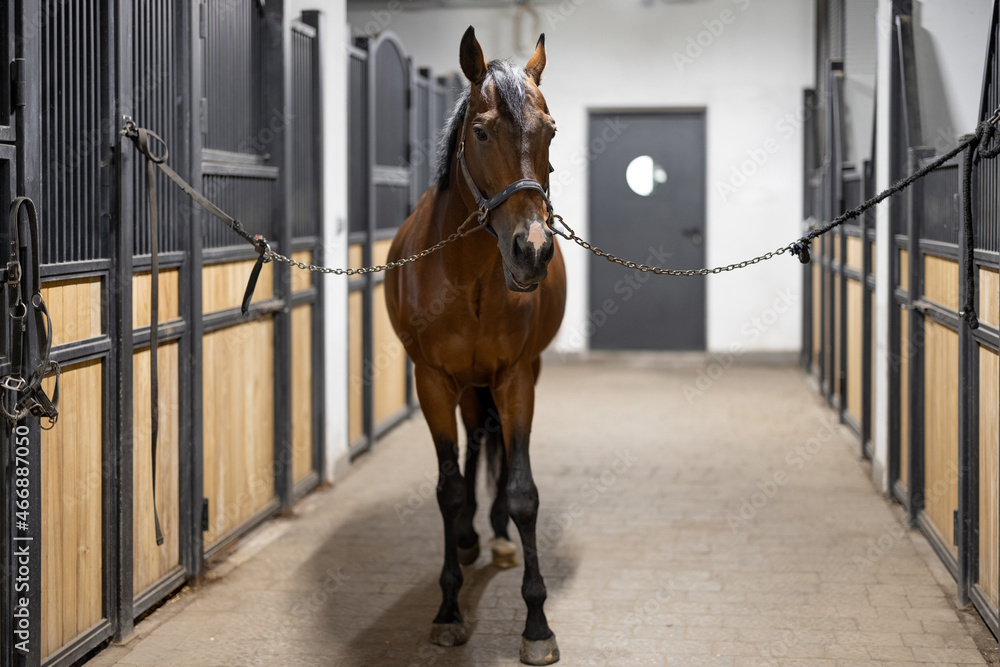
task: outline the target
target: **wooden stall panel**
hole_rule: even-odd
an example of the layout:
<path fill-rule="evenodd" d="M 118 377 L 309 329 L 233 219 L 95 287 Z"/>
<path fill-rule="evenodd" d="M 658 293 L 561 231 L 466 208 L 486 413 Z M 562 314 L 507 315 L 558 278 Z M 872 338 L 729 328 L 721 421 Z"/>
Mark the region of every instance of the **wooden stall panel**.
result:
<path fill-rule="evenodd" d="M 203 314 L 240 307 L 251 271 L 255 260 L 246 260 L 204 266 L 202 273 L 202 284 Z M 272 262 L 263 265 L 254 294 L 253 303 L 273 298 L 273 277 Z"/>
<path fill-rule="evenodd" d="M 291 285 L 293 293 L 305 290 L 312 286 L 313 275 L 311 272 L 295 267 L 291 267 Z M 303 263 L 308 265 L 313 264 L 313 255 L 311 250 L 304 250 L 293 253 L 292 258 L 294 261 Z"/>
<path fill-rule="evenodd" d="M 391 239 L 375 242 L 372 249 L 373 263 L 376 265 L 384 264 L 387 260 L 392 241 Z"/>
<path fill-rule="evenodd" d="M 858 237 L 848 236 L 846 240 L 847 248 L 846 259 L 846 263 L 848 267 L 859 272 L 863 271 L 863 244 L 862 239 Z"/>
<path fill-rule="evenodd" d="M 953 512 L 958 508 L 958 428 L 959 406 L 959 338 L 958 333 L 928 318 L 925 323 L 924 432 L 924 490 L 926 514 L 942 537 L 944 545 L 957 554 L 957 547 L 953 546 Z"/>
<path fill-rule="evenodd" d="M 980 268 L 979 273 L 979 287 L 977 294 L 979 302 L 977 307 L 979 318 L 982 323 L 1000 329 L 1000 300 L 998 296 L 1000 292 L 1000 274 L 996 269 Z"/>
<path fill-rule="evenodd" d="M 261 318 L 250 322 L 212 332 L 203 337 L 204 368 L 203 373 L 204 395 L 203 409 L 204 429 L 204 494 L 209 500 L 209 529 L 205 534 L 205 545 L 210 546 L 222 539 L 269 504 L 274 499 L 273 446 L 274 415 L 273 318 Z"/>
<path fill-rule="evenodd" d="M 924 262 L 924 295 L 929 301 L 954 311 L 959 311 L 959 267 L 956 261 L 931 255 L 925 255 Z"/>
<path fill-rule="evenodd" d="M 839 277 L 831 274 L 834 284 L 832 308 L 833 308 L 832 319 L 833 324 L 832 345 L 832 356 L 833 394 L 836 398 L 840 396 L 842 379 L 840 370 L 841 356 L 841 330 L 842 310 L 841 306 L 843 297 Z"/>
<path fill-rule="evenodd" d="M 899 276 L 899 284 L 900 288 L 906 291 L 909 291 L 909 252 L 905 249 L 899 249 L 899 259 L 898 268 L 900 273 Z"/>
<path fill-rule="evenodd" d="M 349 268 L 361 268 L 363 261 L 363 247 L 359 244 L 355 244 L 348 247 L 348 264 Z"/>
<path fill-rule="evenodd" d="M 1000 356 L 994 351 L 985 347 L 979 347 L 979 487 L 978 491 L 979 505 L 978 527 L 979 541 L 978 549 L 979 553 L 978 586 L 995 609 L 998 605 L 998 586 L 1000 582 L 1000 535 L 998 529 L 1000 501 L 1000 423 L 998 408 L 1000 401 Z"/>
<path fill-rule="evenodd" d="M 854 419 L 857 425 L 861 424 L 862 413 L 863 351 L 863 286 L 860 282 L 849 280 L 847 284 L 847 346 L 846 407 L 848 412 Z"/>
<path fill-rule="evenodd" d="M 391 325 L 385 303 L 384 285 L 377 285 L 374 291 L 373 341 L 374 407 L 374 423 L 377 425 L 394 416 L 406 407 L 406 353 Z"/>
<path fill-rule="evenodd" d="M 349 351 L 349 413 L 348 426 L 349 442 L 353 443 L 364 434 L 364 415 L 363 340 L 363 293 L 358 291 L 349 294 L 348 321 Z"/>
<path fill-rule="evenodd" d="M 874 276 L 877 272 L 876 268 L 877 266 L 876 262 L 877 260 L 877 248 L 875 243 L 871 241 L 870 246 L 870 261 L 871 267 L 870 274 Z"/>
<path fill-rule="evenodd" d="M 910 432 L 910 384 L 909 380 L 910 360 L 913 348 L 910 344 L 908 311 L 902 310 L 899 315 L 900 319 L 900 357 L 898 361 L 899 365 L 899 446 L 900 468 L 900 482 L 904 489 L 909 489 Z"/>
<path fill-rule="evenodd" d="M 52 319 L 53 331 L 53 346 L 65 344 L 100 336 L 103 332 L 102 279 L 99 275 L 77 279 L 45 282 L 42 288 L 42 296 Z"/>
<path fill-rule="evenodd" d="M 179 448 L 180 414 L 179 375 L 179 343 L 171 342 L 158 346 L 158 429 L 155 503 L 164 539 L 164 545 L 156 546 L 153 505 L 150 400 L 151 385 L 149 371 L 150 352 L 148 348 L 135 352 L 133 359 L 133 586 L 136 599 L 179 565 L 179 537 L 181 530 L 179 507 Z"/>
<path fill-rule="evenodd" d="M 159 308 L 159 323 L 179 318 L 179 269 L 160 271 L 158 286 Z M 147 272 L 133 274 L 132 289 L 132 316 L 133 328 L 150 326 L 151 284 L 151 274 Z"/>
<path fill-rule="evenodd" d="M 312 383 L 312 305 L 306 304 L 294 308 L 292 312 L 292 349 L 291 390 L 293 457 L 293 479 L 296 483 L 307 476 L 314 468 L 313 444 Z"/>
<path fill-rule="evenodd" d="M 41 432 L 41 483 L 42 567 L 41 656 L 48 656 L 99 622 L 104 615 L 102 607 L 102 500 L 103 494 L 102 457 L 102 363 L 96 360 L 63 368 L 60 384 L 62 410 L 56 426 L 51 430 Z M 51 396 L 52 380 L 46 380 L 46 391 Z"/>

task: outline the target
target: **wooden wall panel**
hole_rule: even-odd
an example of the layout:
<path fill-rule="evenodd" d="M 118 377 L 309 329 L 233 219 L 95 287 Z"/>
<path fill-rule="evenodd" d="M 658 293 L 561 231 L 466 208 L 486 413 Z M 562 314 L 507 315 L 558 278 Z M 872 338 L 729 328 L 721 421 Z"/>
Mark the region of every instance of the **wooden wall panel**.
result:
<path fill-rule="evenodd" d="M 392 241 L 390 238 L 382 241 L 375 242 L 372 249 L 373 264 L 378 265 L 383 264 L 387 261 L 389 249 L 390 249 Z"/>
<path fill-rule="evenodd" d="M 292 312 L 292 335 L 291 408 L 293 451 L 293 481 L 298 482 L 309 474 L 314 468 L 313 446 L 312 373 L 313 368 L 312 347 L 312 305 L 306 304 L 294 308 Z"/>
<path fill-rule="evenodd" d="M 834 396 L 839 396 L 841 389 L 840 358 L 841 360 L 841 305 L 842 301 L 841 284 L 839 278 L 831 273 L 834 283 L 832 309 L 833 334 L 832 361 L 833 386 Z"/>
<path fill-rule="evenodd" d="M 374 423 L 378 424 L 391 417 L 406 407 L 406 354 L 391 325 L 385 303 L 384 285 L 377 285 L 373 296 L 374 306 L 373 327 L 374 351 L 373 359 L 374 371 Z"/>
<path fill-rule="evenodd" d="M 65 344 L 100 336 L 103 332 L 102 278 L 98 276 L 69 280 L 45 282 L 42 288 L 42 295 L 52 320 L 53 330 L 53 346 Z"/>
<path fill-rule="evenodd" d="M 179 317 L 179 269 L 174 269 L 161 271 L 159 277 L 159 322 L 165 322 Z M 151 273 L 147 272 L 133 274 L 132 289 L 132 314 L 133 328 L 150 326 Z"/>
<path fill-rule="evenodd" d="M 364 431 L 363 412 L 364 405 L 363 378 L 363 294 L 359 290 L 349 294 L 348 305 L 349 388 L 348 392 L 349 410 L 348 428 L 349 442 L 353 443 L 362 436 Z"/>
<path fill-rule="evenodd" d="M 859 272 L 863 270 L 863 245 L 861 237 L 848 236 L 846 240 L 847 245 L 846 262 L 847 266 Z"/>
<path fill-rule="evenodd" d="M 977 292 L 978 303 L 977 308 L 980 321 L 985 324 L 1000 329 L 1000 290 L 1000 275 L 996 269 L 980 268 L 979 273 L 979 284 Z"/>
<path fill-rule="evenodd" d="M 97 624 L 104 615 L 102 607 L 102 498 L 103 494 L 102 457 L 102 362 L 95 360 L 64 368 L 61 377 L 61 410 L 58 422 L 52 430 L 41 432 L 41 485 L 42 565 L 41 656 L 48 656 L 77 636 Z M 46 380 L 46 390 L 51 396 L 52 380 Z"/>
<path fill-rule="evenodd" d="M 148 347 L 133 354 L 133 585 L 136 598 L 178 566 L 180 557 L 179 470 L 180 397 L 179 392 L 179 343 L 171 342 L 158 346 L 158 427 L 156 483 L 156 506 L 165 543 L 157 547 L 155 539 L 150 439 L 150 400 L 149 351 Z"/>
<path fill-rule="evenodd" d="M 877 247 L 875 243 L 871 242 L 869 246 L 870 250 L 869 251 L 871 255 L 870 260 L 871 267 L 870 272 L 871 275 L 875 275 L 877 272 Z"/>
<path fill-rule="evenodd" d="M 925 512 L 942 536 L 945 545 L 957 553 L 957 547 L 953 547 L 953 512 L 958 506 L 958 446 L 959 378 L 958 333 L 928 318 L 925 323 L 924 424 L 924 484 Z"/>
<path fill-rule="evenodd" d="M 846 405 L 847 410 L 860 426 L 862 417 L 863 351 L 863 287 L 861 283 L 850 279 L 847 284 L 847 337 L 846 344 L 847 348 Z"/>
<path fill-rule="evenodd" d="M 900 346 L 899 369 L 899 430 L 900 482 L 904 488 L 909 489 L 910 427 L 909 391 L 910 387 L 909 377 L 910 361 L 913 350 L 910 344 L 908 311 L 902 309 L 899 314 L 900 320 Z"/>
<path fill-rule="evenodd" d="M 246 260 L 204 266 L 202 273 L 202 288 L 203 312 L 207 313 L 240 307 L 250 274 L 255 260 Z M 272 298 L 273 294 L 273 275 L 272 262 L 263 265 L 256 287 L 253 301 L 257 302 Z"/>
<path fill-rule="evenodd" d="M 313 273 L 293 266 L 290 268 L 291 274 L 291 285 L 293 293 L 307 289 L 312 286 Z M 313 264 L 313 255 L 311 250 L 304 250 L 293 253 L 292 260 L 306 264 Z"/>
<path fill-rule="evenodd" d="M 959 308 L 959 267 L 956 261 L 931 255 L 925 255 L 924 262 L 924 297 L 934 303 L 957 312 Z"/>
<path fill-rule="evenodd" d="M 205 534 L 205 546 L 213 545 L 262 509 L 275 497 L 273 473 L 274 448 L 274 419 L 273 318 L 262 318 L 212 332 L 203 336 L 204 428 L 204 494 L 209 500 L 209 529 Z"/>
<path fill-rule="evenodd" d="M 979 487 L 978 491 L 979 507 L 978 525 L 979 531 L 979 556 L 978 585 L 994 607 L 998 607 L 998 587 L 1000 583 L 1000 530 L 1000 455 L 1000 413 L 1000 356 L 994 351 L 985 347 L 979 347 L 979 444 Z"/>
<path fill-rule="evenodd" d="M 909 291 L 909 252 L 905 249 L 899 249 L 899 286 L 904 290 Z"/>

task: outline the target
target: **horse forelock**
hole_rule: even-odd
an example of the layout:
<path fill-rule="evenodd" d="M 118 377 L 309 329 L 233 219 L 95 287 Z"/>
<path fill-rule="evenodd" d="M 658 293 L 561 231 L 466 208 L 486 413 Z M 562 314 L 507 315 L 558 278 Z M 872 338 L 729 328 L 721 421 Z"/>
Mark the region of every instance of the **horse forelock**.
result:
<path fill-rule="evenodd" d="M 523 68 L 508 61 L 494 60 L 488 64 L 487 73 L 480 87 L 481 93 L 486 100 L 491 81 L 500 111 L 520 130 L 524 128 L 524 109 L 527 97 L 525 81 L 528 76 Z M 442 131 L 438 147 L 437 183 L 439 191 L 449 187 L 451 162 L 457 148 L 459 131 L 468 111 L 471 93 L 471 88 L 467 85 L 458 99 L 451 115 Z"/>

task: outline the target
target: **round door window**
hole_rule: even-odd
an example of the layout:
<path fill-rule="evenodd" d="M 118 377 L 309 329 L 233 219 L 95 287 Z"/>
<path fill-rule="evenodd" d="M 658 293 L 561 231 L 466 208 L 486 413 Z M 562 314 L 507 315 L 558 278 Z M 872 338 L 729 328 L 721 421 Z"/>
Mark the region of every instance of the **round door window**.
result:
<path fill-rule="evenodd" d="M 654 161 L 650 155 L 642 155 L 633 159 L 627 167 L 625 176 L 627 184 L 637 194 L 641 196 L 650 196 L 657 187 L 667 182 L 668 176 L 666 170 Z"/>

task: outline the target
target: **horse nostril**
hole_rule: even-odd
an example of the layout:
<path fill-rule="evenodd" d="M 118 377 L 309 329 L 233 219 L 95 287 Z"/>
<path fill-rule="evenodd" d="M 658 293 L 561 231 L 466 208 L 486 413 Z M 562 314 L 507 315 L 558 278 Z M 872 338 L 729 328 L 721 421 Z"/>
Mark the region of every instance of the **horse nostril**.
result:
<path fill-rule="evenodd" d="M 518 261 L 525 261 L 527 258 L 526 248 L 527 242 L 526 238 L 522 235 L 519 234 L 515 236 L 512 250 L 514 259 Z"/>
<path fill-rule="evenodd" d="M 548 263 L 552 258 L 554 254 L 555 246 L 553 239 L 549 237 L 546 242 L 541 254 L 541 258 L 543 262 Z"/>

